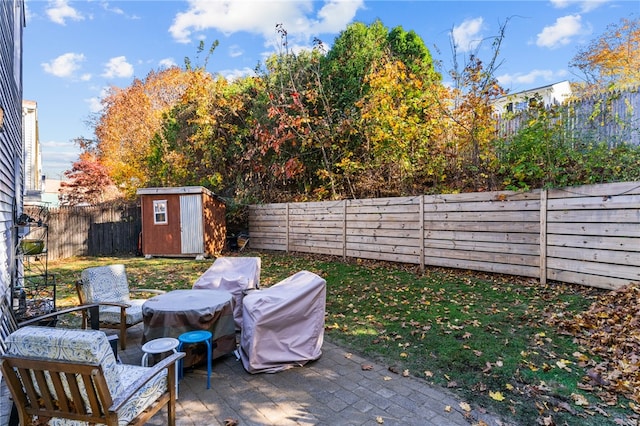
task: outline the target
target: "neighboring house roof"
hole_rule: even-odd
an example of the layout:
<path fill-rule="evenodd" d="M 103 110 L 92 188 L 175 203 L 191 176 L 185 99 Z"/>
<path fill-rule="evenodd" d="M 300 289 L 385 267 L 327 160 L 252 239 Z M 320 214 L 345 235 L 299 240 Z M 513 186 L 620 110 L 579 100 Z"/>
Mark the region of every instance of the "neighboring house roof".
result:
<path fill-rule="evenodd" d="M 495 100 L 493 104 L 495 112 L 499 114 L 507 112 L 513 112 L 523 110 L 527 108 L 531 99 L 538 97 L 541 98 L 545 106 L 564 103 L 572 94 L 570 82 L 565 80 L 560 82 L 527 90 L 508 95 Z"/>

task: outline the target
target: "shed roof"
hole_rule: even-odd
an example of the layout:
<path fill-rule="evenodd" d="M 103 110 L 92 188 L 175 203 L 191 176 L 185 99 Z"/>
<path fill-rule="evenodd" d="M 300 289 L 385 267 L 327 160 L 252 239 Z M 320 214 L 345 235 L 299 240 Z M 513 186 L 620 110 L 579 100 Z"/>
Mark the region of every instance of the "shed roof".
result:
<path fill-rule="evenodd" d="M 176 194 L 198 194 L 203 193 L 207 194 L 211 196 L 217 196 L 206 188 L 201 186 L 185 186 L 183 187 L 161 187 L 141 188 L 136 191 L 137 195 L 149 195 Z"/>

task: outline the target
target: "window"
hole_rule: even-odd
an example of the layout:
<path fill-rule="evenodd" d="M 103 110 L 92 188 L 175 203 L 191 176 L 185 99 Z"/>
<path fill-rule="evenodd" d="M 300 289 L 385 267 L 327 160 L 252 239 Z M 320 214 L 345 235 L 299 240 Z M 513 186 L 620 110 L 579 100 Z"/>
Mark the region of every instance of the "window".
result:
<path fill-rule="evenodd" d="M 153 200 L 154 214 L 154 224 L 168 224 L 167 215 L 167 200 Z"/>

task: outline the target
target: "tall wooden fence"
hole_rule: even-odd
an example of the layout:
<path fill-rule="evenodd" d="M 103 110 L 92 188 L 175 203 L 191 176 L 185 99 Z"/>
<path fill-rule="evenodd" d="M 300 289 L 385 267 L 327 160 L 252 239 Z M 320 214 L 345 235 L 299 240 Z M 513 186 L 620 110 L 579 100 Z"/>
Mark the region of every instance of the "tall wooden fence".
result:
<path fill-rule="evenodd" d="M 133 204 L 116 206 L 64 207 L 50 209 L 47 214 L 48 234 L 47 251 L 49 260 L 63 259 L 75 256 L 93 256 L 123 254 L 138 254 L 139 236 L 141 229 L 141 217 L 140 206 Z M 24 209 L 29 213 L 28 208 Z"/>
<path fill-rule="evenodd" d="M 491 192 L 323 202 L 251 205 L 249 209 L 250 246 L 255 249 L 313 253 L 418 264 L 423 268 L 429 266 L 457 268 L 538 278 L 543 283 L 550 280 L 610 289 L 618 288 L 631 282 L 640 282 L 640 181 L 527 192 Z"/>
<path fill-rule="evenodd" d="M 611 148 L 621 144 L 640 145 L 640 87 L 611 91 L 573 101 L 561 106 L 554 106 L 555 113 L 551 121 L 555 123 L 561 123 L 565 134 L 577 141 L 585 142 L 592 141 L 607 141 Z M 496 129 L 499 138 L 509 138 L 516 134 L 520 129 L 527 126 L 531 118 L 525 109 L 514 115 L 512 114 L 498 116 Z"/>

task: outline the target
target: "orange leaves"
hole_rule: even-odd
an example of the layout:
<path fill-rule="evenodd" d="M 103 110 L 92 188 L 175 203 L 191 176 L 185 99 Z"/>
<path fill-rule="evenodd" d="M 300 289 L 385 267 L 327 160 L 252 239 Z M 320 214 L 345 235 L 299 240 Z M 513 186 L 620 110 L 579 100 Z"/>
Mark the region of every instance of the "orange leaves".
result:
<path fill-rule="evenodd" d="M 637 284 L 624 287 L 599 298 L 588 310 L 571 318 L 553 318 L 548 321 L 575 336 L 579 344 L 587 348 L 596 356 L 601 357 L 602 361 L 597 364 L 582 352 L 574 352 L 575 361 L 582 367 L 593 366 L 588 371 L 581 388 L 585 390 L 598 391 L 598 396 L 606 402 L 615 400 L 615 394 L 621 394 L 632 401 L 640 402 L 640 339 L 638 312 L 640 301 L 640 286 Z M 570 361 L 560 359 L 558 368 L 567 369 Z M 603 389 L 607 392 L 599 391 Z"/>

